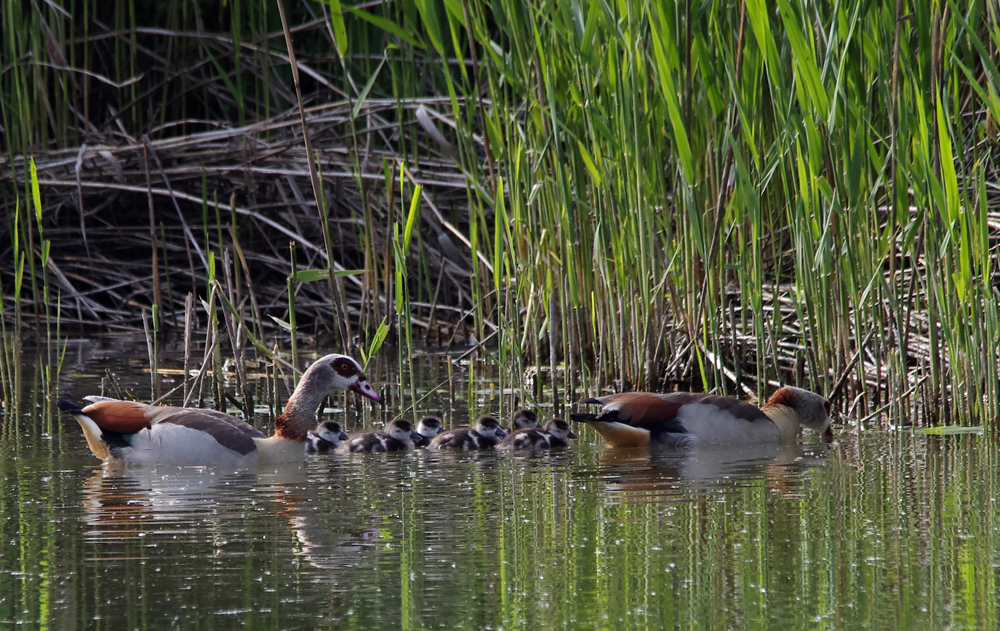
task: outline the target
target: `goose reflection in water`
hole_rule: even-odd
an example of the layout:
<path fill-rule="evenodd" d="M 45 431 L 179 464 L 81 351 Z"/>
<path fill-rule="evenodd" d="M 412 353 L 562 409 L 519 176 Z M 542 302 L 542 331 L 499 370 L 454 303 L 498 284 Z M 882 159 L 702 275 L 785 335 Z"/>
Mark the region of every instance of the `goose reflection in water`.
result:
<path fill-rule="evenodd" d="M 751 485 L 762 479 L 768 488 L 787 496 L 799 493 L 808 469 L 824 462 L 829 454 L 829 445 L 818 442 L 804 447 L 798 444 L 755 444 L 735 446 L 703 446 L 621 449 L 609 449 L 601 454 L 598 469 L 592 473 L 604 479 L 603 489 L 610 503 L 632 503 L 662 502 L 665 495 L 678 501 L 691 501 L 701 499 L 708 493 L 737 485 Z"/>
<path fill-rule="evenodd" d="M 139 469 L 101 468 L 85 481 L 82 491 L 88 542 L 98 546 L 96 556 L 104 560 L 124 557 L 124 542 L 142 540 L 144 545 L 157 545 L 157 541 L 167 537 L 173 546 L 203 542 L 207 534 L 217 549 L 216 554 L 224 553 L 227 545 L 251 540 L 259 534 L 284 530 L 292 534 L 286 552 L 302 558 L 314 568 L 333 569 L 358 564 L 357 553 L 377 550 L 386 517 L 379 514 L 343 514 L 321 501 L 322 490 L 311 487 L 307 467 L 288 467 L 272 470 L 230 471 L 199 467 L 163 471 Z M 326 476 L 323 487 L 332 481 Z"/>
<path fill-rule="evenodd" d="M 304 467 L 288 467 L 280 469 L 246 472 L 200 467 L 157 469 L 103 467 L 95 471 L 85 482 L 82 494 L 89 539 L 118 538 L 178 532 L 199 527 L 208 522 L 243 519 L 266 502 L 279 501 L 279 507 L 300 495 L 304 498 L 306 479 Z"/>

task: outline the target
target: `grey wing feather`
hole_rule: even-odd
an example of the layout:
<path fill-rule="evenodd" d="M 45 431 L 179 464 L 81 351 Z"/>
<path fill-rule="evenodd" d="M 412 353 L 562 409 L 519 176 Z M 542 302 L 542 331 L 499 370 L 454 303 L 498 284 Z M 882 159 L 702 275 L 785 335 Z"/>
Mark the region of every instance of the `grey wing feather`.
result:
<path fill-rule="evenodd" d="M 721 410 L 727 411 L 737 418 L 752 422 L 761 420 L 769 421 L 768 417 L 756 406 L 741 400 L 730 397 L 695 393 L 677 392 L 657 396 L 665 401 L 676 402 L 682 405 L 695 402 L 701 402 L 715 406 Z"/>
<path fill-rule="evenodd" d="M 245 422 L 228 414 L 214 410 L 173 407 L 152 407 L 147 415 L 151 423 L 170 423 L 204 432 L 213 437 L 220 445 L 244 455 L 252 452 L 257 448 L 253 438 L 267 438 L 262 432 Z"/>

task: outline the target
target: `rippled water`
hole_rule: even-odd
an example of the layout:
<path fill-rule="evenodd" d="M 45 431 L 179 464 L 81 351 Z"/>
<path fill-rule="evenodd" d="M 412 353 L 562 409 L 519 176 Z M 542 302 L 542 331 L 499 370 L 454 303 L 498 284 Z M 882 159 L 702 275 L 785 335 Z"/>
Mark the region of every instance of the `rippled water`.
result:
<path fill-rule="evenodd" d="M 0 625 L 33 628 L 353 628 L 582 629 L 633 628 L 997 628 L 998 451 L 992 434 L 937 437 L 908 433 L 842 431 L 832 446 L 807 437 L 796 447 L 640 453 L 605 451 L 594 434 L 585 431 L 570 450 L 548 454 L 455 454 L 425 453 L 308 457 L 302 465 L 246 473 L 206 469 L 109 472 L 90 454 L 76 424 L 51 418 L 50 406 L 26 394 L 19 414 L 5 414 L 0 440 Z M 496 404 L 486 395 L 469 401 L 432 398 L 439 411 L 457 420 Z M 63 387 L 84 393 L 78 382 L 103 368 L 79 365 L 64 377 Z M 456 368 L 454 389 L 463 393 L 470 376 Z M 24 393 L 41 392 L 27 375 Z M 440 372 L 426 376 L 427 383 L 439 384 Z"/>

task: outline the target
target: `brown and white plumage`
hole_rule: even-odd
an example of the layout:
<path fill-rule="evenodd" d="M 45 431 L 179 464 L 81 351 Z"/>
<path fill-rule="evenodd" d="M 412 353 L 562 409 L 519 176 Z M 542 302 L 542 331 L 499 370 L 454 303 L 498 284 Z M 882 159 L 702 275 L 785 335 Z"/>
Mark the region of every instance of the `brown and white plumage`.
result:
<path fill-rule="evenodd" d="M 337 390 L 351 390 L 376 402 L 379 398 L 356 361 L 348 356 L 332 354 L 318 360 L 305 372 L 287 404 L 284 413 L 275 418 L 275 434 L 269 437 L 242 420 L 222 412 L 206 409 L 160 406 L 96 397 L 85 407 L 66 401 L 59 401 L 59 407 L 78 421 L 93 453 L 107 462 L 128 465 L 155 465 L 244 467 L 303 459 L 306 436 L 316 422 L 316 413 L 325 398 Z"/>
<path fill-rule="evenodd" d="M 499 421 L 491 416 L 482 416 L 473 427 L 465 427 L 447 431 L 436 436 L 431 442 L 428 448 L 432 450 L 460 450 L 464 451 L 493 449 L 500 439 L 507 434 L 500 426 Z"/>
<path fill-rule="evenodd" d="M 531 449 L 535 450 L 564 448 L 569 446 L 568 439 L 576 437 L 566 422 L 559 419 L 554 419 L 546 424 L 545 428 L 529 428 L 517 430 L 504 438 L 496 449 Z"/>
<path fill-rule="evenodd" d="M 371 431 L 363 433 L 341 444 L 336 451 L 340 453 L 380 453 L 398 451 L 407 451 L 415 449 L 415 440 L 419 439 L 419 435 L 413 429 L 412 423 L 406 419 L 398 418 L 390 422 L 385 431 Z"/>
<path fill-rule="evenodd" d="M 418 423 L 416 431 L 420 436 L 420 439 L 414 441 L 417 447 L 427 447 L 433 438 L 445 430 L 439 418 L 427 416 L 421 419 Z"/>
<path fill-rule="evenodd" d="M 599 404 L 603 406 L 601 414 L 572 414 L 574 420 L 589 423 L 611 447 L 638 447 L 653 444 L 676 446 L 700 444 L 737 444 L 790 441 L 796 437 L 803 426 L 819 433 L 827 432 L 830 425 L 830 403 L 821 395 L 795 387 L 786 386 L 778 389 L 762 408 L 730 397 L 691 393 L 675 393 L 663 394 L 635 392 L 616 394 L 588 399 L 581 403 Z"/>
<path fill-rule="evenodd" d="M 350 439 L 344 431 L 339 423 L 332 421 L 323 421 L 317 425 L 315 429 L 307 433 L 306 446 L 306 453 L 325 453 L 334 450 L 344 441 Z"/>
<path fill-rule="evenodd" d="M 516 431 L 522 429 L 532 429 L 539 428 L 539 424 L 537 419 L 537 415 L 535 411 L 528 409 L 519 409 L 512 414 L 512 431 Z"/>

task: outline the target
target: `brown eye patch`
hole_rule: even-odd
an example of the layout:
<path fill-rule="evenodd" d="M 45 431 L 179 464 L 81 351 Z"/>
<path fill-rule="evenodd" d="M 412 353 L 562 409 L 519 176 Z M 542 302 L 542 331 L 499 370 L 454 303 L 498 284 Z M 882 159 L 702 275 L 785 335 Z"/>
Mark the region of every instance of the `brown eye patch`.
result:
<path fill-rule="evenodd" d="M 344 376 L 350 376 L 356 373 L 357 371 L 356 367 L 350 362 L 344 359 L 333 361 L 333 367 L 335 371 Z"/>

